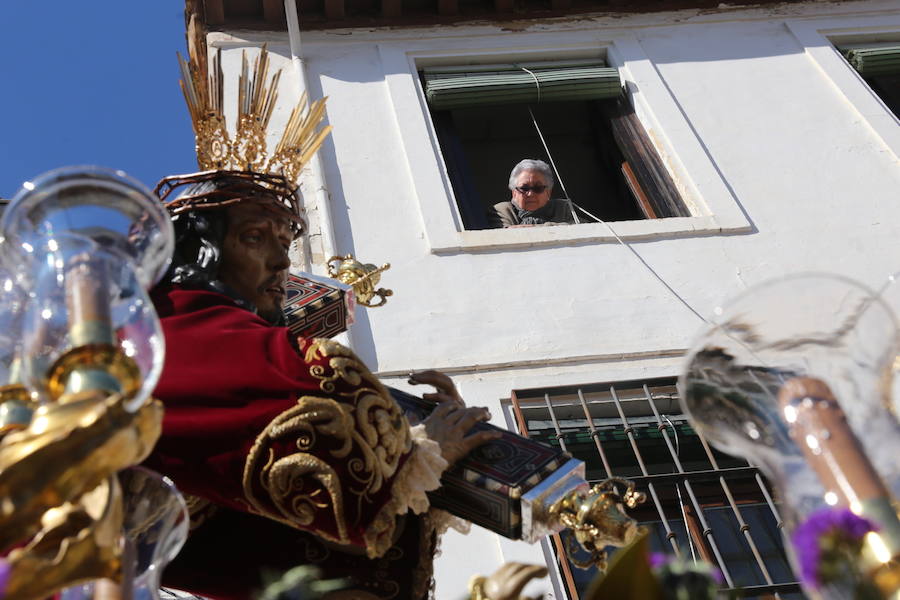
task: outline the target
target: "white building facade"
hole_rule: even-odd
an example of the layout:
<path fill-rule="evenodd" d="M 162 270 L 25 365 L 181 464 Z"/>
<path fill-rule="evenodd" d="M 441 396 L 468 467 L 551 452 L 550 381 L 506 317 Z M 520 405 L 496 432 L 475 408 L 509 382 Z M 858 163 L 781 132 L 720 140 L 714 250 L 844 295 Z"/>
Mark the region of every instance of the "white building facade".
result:
<path fill-rule="evenodd" d="M 306 29 L 294 37 L 283 31 L 252 31 L 226 26 L 206 37 L 210 49 L 222 48 L 227 79 L 239 71 L 241 50 L 268 44 L 275 67 L 282 67 L 281 98 L 293 98 L 306 88 L 312 97 L 328 96 L 327 120 L 335 129 L 302 181 L 311 234 L 298 266 L 321 273 L 327 257 L 351 252 L 366 262 L 392 263 L 381 284 L 396 292 L 383 309 L 359 309 L 348 341 L 365 362 L 390 385 L 417 391 L 404 383 L 410 371 L 434 368 L 451 374 L 469 403 L 489 406 L 496 424 L 518 430 L 511 401 L 517 390 L 571 390 L 592 384 L 676 377 L 694 337 L 722 304 L 754 284 L 791 273 L 817 271 L 841 274 L 878 288 L 900 265 L 900 122 L 888 103 L 846 62 L 838 49 L 849 44 L 900 41 L 900 4 L 893 0 L 864 0 L 849 2 L 807 2 L 632 13 L 610 12 L 563 17 L 419 26 Z M 426 98 L 421 71 L 434 67 L 591 60 L 616 68 L 634 112 L 682 199 L 688 215 L 553 227 L 466 230 L 447 160 Z M 552 574 L 526 591 L 566 599 L 566 576 L 556 564 L 552 544 L 526 545 L 477 528 L 468 535 L 447 534 L 436 567 L 437 599 L 463 598 L 470 575 L 487 574 L 509 560 L 548 564 Z M 510 163 L 496 170 L 496 202 L 506 200 Z M 287 101 L 273 116 L 271 130 L 278 131 L 287 118 Z M 556 159 L 561 177 L 567 177 L 565 160 Z M 583 165 L 576 177 L 591 180 Z"/>

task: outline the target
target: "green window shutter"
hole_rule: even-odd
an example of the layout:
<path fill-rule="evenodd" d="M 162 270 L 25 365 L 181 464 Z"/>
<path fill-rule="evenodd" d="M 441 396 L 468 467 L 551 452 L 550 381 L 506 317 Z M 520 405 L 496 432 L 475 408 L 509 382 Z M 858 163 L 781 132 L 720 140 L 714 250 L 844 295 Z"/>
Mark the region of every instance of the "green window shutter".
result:
<path fill-rule="evenodd" d="M 900 43 L 890 44 L 873 44 L 846 46 L 839 48 L 850 64 L 864 77 L 896 74 L 900 74 Z"/>
<path fill-rule="evenodd" d="M 617 97 L 621 92 L 621 84 L 617 69 L 608 67 L 601 63 L 592 64 L 524 65 L 525 69 L 517 65 L 508 65 L 480 67 L 425 69 L 424 74 L 426 96 L 431 107 L 438 110 L 480 106 L 572 100 L 591 100 Z"/>

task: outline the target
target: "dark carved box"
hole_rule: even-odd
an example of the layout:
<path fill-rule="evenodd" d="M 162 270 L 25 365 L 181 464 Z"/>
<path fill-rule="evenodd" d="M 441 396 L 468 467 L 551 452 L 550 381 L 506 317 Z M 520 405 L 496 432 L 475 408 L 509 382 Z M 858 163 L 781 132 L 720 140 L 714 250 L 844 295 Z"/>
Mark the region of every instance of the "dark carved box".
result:
<path fill-rule="evenodd" d="M 432 505 L 514 540 L 522 538 L 522 497 L 570 461 L 571 456 L 560 450 L 486 423 L 475 425 L 475 430 L 492 430 L 502 432 L 502 437 L 482 445 L 444 473 L 441 488 L 429 494 Z M 389 387 L 392 395 L 413 422 L 421 421 L 432 411 L 436 404 Z"/>
<path fill-rule="evenodd" d="M 331 337 L 346 330 L 353 321 L 354 295 L 352 288 L 333 279 L 315 276 L 305 273 L 301 275 L 290 274 L 285 287 L 286 296 L 284 306 L 284 312 L 288 327 L 294 335 L 307 338 L 322 337 Z"/>

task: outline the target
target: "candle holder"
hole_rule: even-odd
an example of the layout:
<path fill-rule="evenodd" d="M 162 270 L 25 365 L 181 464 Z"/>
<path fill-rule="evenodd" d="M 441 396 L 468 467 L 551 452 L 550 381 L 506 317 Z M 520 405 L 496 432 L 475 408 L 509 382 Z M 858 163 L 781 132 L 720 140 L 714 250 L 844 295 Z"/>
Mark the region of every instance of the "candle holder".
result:
<path fill-rule="evenodd" d="M 30 273 L 28 285 L 31 296 L 24 319 L 23 382 L 47 401 L 58 401 L 65 396 L 86 390 L 101 390 L 125 395 L 130 411 L 140 406 L 154 387 L 161 370 L 164 344 L 157 317 L 145 290 L 159 280 L 168 266 L 174 243 L 173 229 L 165 210 L 142 185 L 120 172 L 94 167 L 78 167 L 52 171 L 26 183 L 4 212 L 0 227 L 5 242 L 0 249 L 0 259 L 9 269 L 21 264 Z"/>
<path fill-rule="evenodd" d="M 24 284 L 24 274 L 21 268 L 10 270 L 0 264 L 0 340 L 0 439 L 8 433 L 24 429 L 28 424 L 37 405 L 36 397 L 22 384 L 21 377 L 22 322 L 28 297 Z"/>
<path fill-rule="evenodd" d="M 36 409 L 0 441 L 0 552 L 5 552 L 10 574 L 6 593 L 19 598 L 41 598 L 77 581 L 122 577 L 122 497 L 116 473 L 145 459 L 160 435 L 162 404 L 149 397 L 162 368 L 164 346 L 160 325 L 146 291 L 165 273 L 175 240 L 167 213 L 143 186 L 120 172 L 90 167 L 54 170 L 26 184 L 4 212 L 0 224 L 0 263 L 8 270 L 27 274 L 20 281 L 28 296 L 23 308 L 21 346 L 15 348 L 24 386 L 40 401 Z"/>
<path fill-rule="evenodd" d="M 825 510 L 846 509 L 875 526 L 862 542 L 854 559 L 847 559 L 847 573 L 859 569 L 878 578 L 881 597 L 897 597 L 900 585 L 897 557 L 900 550 L 900 526 L 894 504 L 900 490 L 900 466 L 895 459 L 900 448 L 900 431 L 891 403 L 891 368 L 897 353 L 897 327 L 893 313 L 872 291 L 849 279 L 826 275 L 802 275 L 763 284 L 748 291 L 725 308 L 718 323 L 705 330 L 689 353 L 687 365 L 680 381 L 684 407 L 693 427 L 723 452 L 743 457 L 761 468 L 777 492 L 788 534 L 799 528 Z M 824 586 L 820 580 L 806 579 L 806 591 L 815 597 L 843 597 L 840 580 Z M 788 553 L 798 573 L 804 562 L 787 542 Z"/>

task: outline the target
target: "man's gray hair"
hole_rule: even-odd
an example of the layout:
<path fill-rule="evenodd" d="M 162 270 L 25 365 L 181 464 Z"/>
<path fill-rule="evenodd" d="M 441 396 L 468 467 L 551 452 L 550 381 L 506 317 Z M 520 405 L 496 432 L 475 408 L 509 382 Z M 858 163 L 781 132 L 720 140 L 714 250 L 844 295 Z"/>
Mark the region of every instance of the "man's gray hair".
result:
<path fill-rule="evenodd" d="M 536 159 L 524 159 L 514 166 L 510 174 L 509 183 L 509 189 L 512 190 L 516 187 L 516 180 L 522 172 L 530 170 L 540 172 L 544 177 L 550 190 L 555 186 L 555 179 L 551 168 L 546 162 Z"/>

